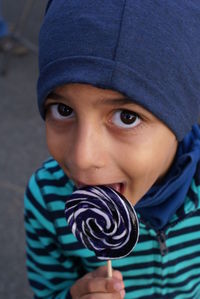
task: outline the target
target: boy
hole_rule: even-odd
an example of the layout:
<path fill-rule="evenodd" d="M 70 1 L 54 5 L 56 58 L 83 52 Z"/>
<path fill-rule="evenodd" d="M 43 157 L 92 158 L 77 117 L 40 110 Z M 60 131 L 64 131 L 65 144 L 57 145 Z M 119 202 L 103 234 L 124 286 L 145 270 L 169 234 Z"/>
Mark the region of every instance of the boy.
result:
<path fill-rule="evenodd" d="M 200 190 L 200 132 L 198 122 L 200 103 L 200 1 L 173 0 L 167 1 L 77 0 L 54 0 L 49 2 L 40 34 L 40 74 L 38 84 L 38 103 L 40 112 L 45 121 L 48 146 L 51 156 L 31 178 L 25 196 L 25 224 L 27 236 L 27 259 L 28 275 L 36 298 L 67 298 L 96 299 L 100 298 L 153 299 L 166 298 L 187 299 L 200 298 Z M 113 262 L 114 271 L 112 279 L 107 279 L 105 265 L 96 259 L 94 253 L 82 247 L 72 234 L 66 222 L 64 212 L 66 199 L 76 188 L 86 185 L 108 185 L 120 192 L 135 206 L 140 222 L 140 235 L 138 243 L 132 253 L 127 257 Z"/>

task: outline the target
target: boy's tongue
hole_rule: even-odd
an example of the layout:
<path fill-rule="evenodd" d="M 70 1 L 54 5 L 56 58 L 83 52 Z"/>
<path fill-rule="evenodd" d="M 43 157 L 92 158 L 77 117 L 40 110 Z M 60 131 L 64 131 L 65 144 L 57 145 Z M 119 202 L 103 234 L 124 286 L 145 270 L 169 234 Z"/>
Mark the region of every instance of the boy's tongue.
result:
<path fill-rule="evenodd" d="M 120 193 L 122 193 L 122 185 L 124 184 L 120 183 L 116 183 L 114 184 L 106 185 L 106 186 L 111 188 Z"/>

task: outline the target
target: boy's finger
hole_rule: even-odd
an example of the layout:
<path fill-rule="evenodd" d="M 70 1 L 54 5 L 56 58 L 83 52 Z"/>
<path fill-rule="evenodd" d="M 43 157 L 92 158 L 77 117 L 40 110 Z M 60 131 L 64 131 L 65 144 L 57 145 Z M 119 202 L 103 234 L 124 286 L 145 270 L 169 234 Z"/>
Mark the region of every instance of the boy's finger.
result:
<path fill-rule="evenodd" d="M 119 294 L 121 293 L 98 293 L 100 294 L 95 294 L 95 299 L 124 299 L 125 293 Z M 91 295 L 89 294 L 88 295 L 84 295 L 84 296 L 80 298 L 82 299 L 91 299 Z"/>
<path fill-rule="evenodd" d="M 106 265 L 104 266 L 102 266 L 97 269 L 94 271 L 90 273 L 89 272 L 90 277 L 107 277 L 108 273 L 108 270 Z M 120 279 L 118 280 L 123 280 L 122 273 L 121 275 L 120 271 L 116 270 L 113 269 L 113 278 Z"/>
<path fill-rule="evenodd" d="M 92 278 L 85 278 L 78 280 L 76 284 L 71 288 L 71 294 L 73 298 L 78 298 L 85 295 L 95 293 L 114 293 L 119 292 L 124 290 L 124 284 L 122 280 L 120 280 L 113 278 L 107 278 L 96 277 Z"/>

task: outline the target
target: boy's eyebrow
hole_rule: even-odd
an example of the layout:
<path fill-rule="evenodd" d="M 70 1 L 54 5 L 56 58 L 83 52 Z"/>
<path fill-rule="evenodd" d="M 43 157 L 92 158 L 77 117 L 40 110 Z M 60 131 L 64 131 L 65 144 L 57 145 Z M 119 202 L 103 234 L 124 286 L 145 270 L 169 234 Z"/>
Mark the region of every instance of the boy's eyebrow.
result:
<path fill-rule="evenodd" d="M 57 92 L 52 92 L 48 94 L 47 99 L 52 98 L 50 99 L 59 100 L 64 100 L 65 98 L 65 97 L 61 95 L 56 93 Z"/>
<path fill-rule="evenodd" d="M 106 99 L 104 98 L 98 101 L 100 103 L 98 104 L 111 105 L 119 105 L 134 104 L 134 101 L 128 97 L 124 97 L 122 98 L 118 98 Z"/>
<path fill-rule="evenodd" d="M 122 97 L 124 98 L 102 98 L 98 100 L 95 103 L 95 105 L 119 105 L 134 104 L 134 102 L 131 98 L 127 97 Z M 51 92 L 47 97 L 47 99 L 49 98 L 55 100 L 64 100 L 68 99 L 64 96 L 55 92 Z"/>

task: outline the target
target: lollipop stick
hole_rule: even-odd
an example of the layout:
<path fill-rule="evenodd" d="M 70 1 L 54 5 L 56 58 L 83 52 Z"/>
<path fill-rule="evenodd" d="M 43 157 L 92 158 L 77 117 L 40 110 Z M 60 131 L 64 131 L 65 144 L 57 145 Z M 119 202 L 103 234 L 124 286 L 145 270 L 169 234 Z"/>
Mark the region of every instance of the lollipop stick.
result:
<path fill-rule="evenodd" d="M 108 260 L 107 264 L 108 278 L 112 278 L 112 265 L 111 260 Z"/>

